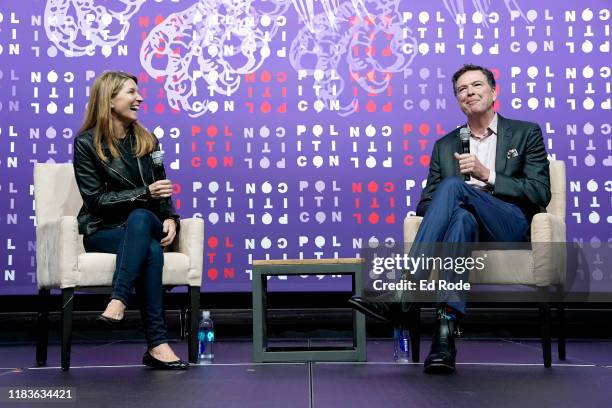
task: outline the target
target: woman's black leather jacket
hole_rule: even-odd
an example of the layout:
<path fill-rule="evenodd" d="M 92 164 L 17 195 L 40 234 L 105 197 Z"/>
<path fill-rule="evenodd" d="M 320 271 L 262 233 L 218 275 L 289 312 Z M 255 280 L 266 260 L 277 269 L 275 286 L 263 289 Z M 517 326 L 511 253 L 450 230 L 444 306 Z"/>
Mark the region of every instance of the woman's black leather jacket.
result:
<path fill-rule="evenodd" d="M 160 199 L 155 199 L 150 196 L 147 186 L 155 181 L 153 170 L 153 161 L 149 155 L 137 159 L 142 184 L 136 186 L 127 176 L 127 170 L 121 158 L 111 159 L 107 162 L 103 162 L 96 153 L 93 141 L 93 129 L 83 132 L 74 139 L 74 158 L 73 163 L 77 183 L 84 203 L 78 215 L 79 233 L 89 235 L 102 228 L 112 228 L 122 225 L 133 210 L 139 208 L 147 209 L 156 214 L 161 221 L 172 217 L 176 222 L 178 234 L 179 220 L 170 198 Z M 103 149 L 107 157 L 111 158 L 110 151 L 104 144 Z"/>

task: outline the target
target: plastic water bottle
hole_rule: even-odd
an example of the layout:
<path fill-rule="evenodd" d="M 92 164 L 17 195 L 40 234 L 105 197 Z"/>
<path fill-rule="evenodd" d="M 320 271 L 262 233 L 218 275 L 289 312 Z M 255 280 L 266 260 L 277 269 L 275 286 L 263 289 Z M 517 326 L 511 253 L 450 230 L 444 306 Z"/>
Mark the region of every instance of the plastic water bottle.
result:
<path fill-rule="evenodd" d="M 401 363 L 405 363 L 409 362 L 409 348 L 410 340 L 409 331 L 406 329 L 394 328 L 394 361 Z"/>
<path fill-rule="evenodd" d="M 199 346 L 198 355 L 198 363 L 212 363 L 214 358 L 213 347 L 215 335 L 213 322 L 210 316 L 210 311 L 202 311 L 202 316 L 199 324 L 198 335 Z"/>

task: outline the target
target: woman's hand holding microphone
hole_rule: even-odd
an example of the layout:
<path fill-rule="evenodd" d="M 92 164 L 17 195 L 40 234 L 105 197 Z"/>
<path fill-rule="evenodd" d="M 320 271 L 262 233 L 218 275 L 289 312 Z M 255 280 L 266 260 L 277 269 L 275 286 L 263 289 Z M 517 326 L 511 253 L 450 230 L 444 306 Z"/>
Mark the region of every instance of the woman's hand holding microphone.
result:
<path fill-rule="evenodd" d="M 172 184 L 170 180 L 165 179 L 156 181 L 148 186 L 151 197 L 155 199 L 159 199 L 171 197 L 173 190 Z"/>
<path fill-rule="evenodd" d="M 155 199 L 159 199 L 171 197 L 173 190 L 172 184 L 170 180 L 165 179 L 156 181 L 148 186 L 151 197 Z M 165 235 L 159 243 L 164 247 L 170 246 L 176 237 L 176 220 L 170 218 L 163 221 L 163 231 Z"/>

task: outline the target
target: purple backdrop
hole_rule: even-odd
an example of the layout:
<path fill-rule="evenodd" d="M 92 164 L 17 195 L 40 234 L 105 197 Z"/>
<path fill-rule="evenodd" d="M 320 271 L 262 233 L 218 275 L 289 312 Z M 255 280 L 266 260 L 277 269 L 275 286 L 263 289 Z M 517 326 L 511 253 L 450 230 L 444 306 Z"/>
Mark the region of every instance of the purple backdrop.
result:
<path fill-rule="evenodd" d="M 206 225 L 203 291 L 250 291 L 250 260 L 274 258 L 357 257 L 363 244 L 402 241 L 402 219 L 416 208 L 434 140 L 464 122 L 452 93 L 450 75 L 463 63 L 472 62 L 490 67 L 498 78 L 499 112 L 508 117 L 538 122 L 542 127 L 550 157 L 566 161 L 568 168 L 568 240 L 610 243 L 612 142 L 611 137 L 610 1 L 586 0 L 581 2 L 448 0 L 413 2 L 394 0 L 242 1 L 128 0 L 103 1 L 43 0 L 0 3 L 0 224 L 0 295 L 35 292 L 35 242 L 32 185 L 32 163 L 49 161 L 64 162 L 72 159 L 72 139 L 80 124 L 92 79 L 102 71 L 120 69 L 138 74 L 146 105 L 139 118 L 162 142 L 169 176 L 176 184 L 175 202 L 182 217 L 201 216 Z M 338 277 L 295 279 L 283 289 L 338 289 L 343 284 Z M 612 281 L 609 271 L 591 279 Z"/>

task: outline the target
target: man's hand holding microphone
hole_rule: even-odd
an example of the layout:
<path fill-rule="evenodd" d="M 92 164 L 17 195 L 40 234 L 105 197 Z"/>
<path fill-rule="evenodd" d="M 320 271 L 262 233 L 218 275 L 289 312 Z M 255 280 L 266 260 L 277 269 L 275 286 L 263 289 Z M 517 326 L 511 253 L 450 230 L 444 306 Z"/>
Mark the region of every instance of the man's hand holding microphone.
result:
<path fill-rule="evenodd" d="M 465 175 L 468 180 L 470 175 L 476 179 L 485 182 L 487 182 L 489 178 L 490 170 L 483 165 L 478 159 L 475 154 L 465 153 L 464 154 L 454 153 L 455 159 L 459 161 L 459 167 L 460 173 Z"/>
<path fill-rule="evenodd" d="M 469 142 L 470 134 L 470 130 L 466 127 L 462 127 L 459 134 L 462 147 L 462 154 L 454 153 L 455 160 L 458 160 L 460 173 L 464 175 L 465 180 L 469 182 L 470 176 L 480 181 L 487 182 L 491 171 L 480 162 L 475 154 L 470 153 L 470 146 Z"/>

